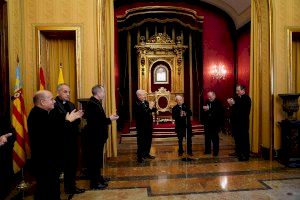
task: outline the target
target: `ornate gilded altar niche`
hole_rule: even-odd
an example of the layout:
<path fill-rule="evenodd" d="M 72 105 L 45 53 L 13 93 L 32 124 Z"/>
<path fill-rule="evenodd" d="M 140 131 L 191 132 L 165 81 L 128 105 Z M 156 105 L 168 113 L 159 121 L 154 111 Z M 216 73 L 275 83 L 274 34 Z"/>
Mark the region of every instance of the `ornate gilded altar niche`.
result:
<path fill-rule="evenodd" d="M 151 37 L 146 42 L 144 36 L 140 36 L 139 44 L 134 47 L 137 49 L 138 69 L 138 87 L 147 91 L 147 99 L 150 101 L 154 101 L 158 110 L 157 115 L 158 117 L 161 113 L 170 112 L 175 103 L 175 96 L 178 94 L 183 95 L 184 89 L 184 61 L 183 54 L 187 46 L 183 45 L 181 36 L 176 36 L 176 42 L 171 39 L 166 33 L 157 33 Z M 152 88 L 156 88 L 154 92 Z"/>
<path fill-rule="evenodd" d="M 182 44 L 182 40 L 180 36 L 177 35 L 176 42 L 171 39 L 166 33 L 157 33 L 148 39 L 148 41 L 145 41 L 145 36 L 140 36 L 139 44 L 134 47 L 137 49 L 138 58 L 138 88 L 146 90 L 149 94 L 155 92 L 151 90 L 151 84 L 170 84 L 170 93 L 183 93 L 184 87 L 184 67 L 183 54 L 187 46 Z M 169 73 L 171 78 L 170 83 L 168 78 Z M 154 67 L 157 67 L 157 69 L 153 70 Z M 158 61 L 161 64 L 157 65 Z M 153 72 L 159 72 L 159 74 Z"/>

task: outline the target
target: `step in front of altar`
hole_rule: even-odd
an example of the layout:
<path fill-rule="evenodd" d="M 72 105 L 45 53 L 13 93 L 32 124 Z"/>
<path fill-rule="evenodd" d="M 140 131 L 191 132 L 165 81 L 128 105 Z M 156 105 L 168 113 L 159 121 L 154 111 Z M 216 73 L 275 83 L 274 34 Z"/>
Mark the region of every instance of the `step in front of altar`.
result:
<path fill-rule="evenodd" d="M 173 137 L 177 137 L 177 135 L 175 132 L 175 125 L 166 125 L 170 127 L 165 127 L 162 125 L 158 125 L 161 127 L 157 127 L 157 125 L 154 125 L 152 137 L 155 138 L 160 138 Z M 203 125 L 199 124 L 195 125 L 193 125 L 192 128 L 193 135 L 200 135 L 204 134 L 204 129 Z M 125 133 L 120 136 L 124 137 L 136 137 L 136 127 L 130 127 L 129 129 L 129 133 Z"/>

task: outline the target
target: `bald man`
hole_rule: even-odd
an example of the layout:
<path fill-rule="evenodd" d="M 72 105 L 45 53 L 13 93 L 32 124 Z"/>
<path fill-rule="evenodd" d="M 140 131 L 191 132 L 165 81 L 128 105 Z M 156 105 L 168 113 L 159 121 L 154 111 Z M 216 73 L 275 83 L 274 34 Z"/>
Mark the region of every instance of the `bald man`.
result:
<path fill-rule="evenodd" d="M 178 148 L 178 156 L 182 156 L 184 151 L 183 148 L 182 144 L 183 138 L 187 136 L 186 140 L 187 142 L 187 154 L 191 156 L 193 156 L 192 149 L 192 132 L 191 119 L 192 113 L 188 105 L 184 103 L 184 99 L 182 96 L 178 95 L 175 98 L 177 105 L 172 108 L 172 116 L 175 121 L 175 132 L 177 133 L 179 150 Z"/>
<path fill-rule="evenodd" d="M 155 157 L 151 155 L 150 154 L 152 139 L 153 120 L 152 113 L 156 112 L 156 108 L 154 106 L 154 102 L 150 102 L 146 101 L 146 91 L 141 89 L 138 89 L 136 93 L 137 97 L 136 106 L 136 119 L 137 139 L 137 143 L 138 147 L 137 154 L 137 162 L 141 163 L 146 159 L 154 159 Z"/>
<path fill-rule="evenodd" d="M 59 132 L 57 129 L 57 121 L 56 116 L 51 111 L 54 107 L 55 101 L 51 92 L 46 90 L 40 90 L 34 95 L 33 100 L 34 106 L 30 112 L 28 119 L 28 128 L 30 143 L 31 151 L 31 155 L 34 175 L 36 179 L 36 191 L 34 197 L 35 200 L 60 200 L 60 186 L 59 177 L 60 157 L 61 151 L 60 147 Z M 65 120 L 69 122 L 73 122 L 80 117 L 80 113 L 74 111 L 66 114 Z"/>

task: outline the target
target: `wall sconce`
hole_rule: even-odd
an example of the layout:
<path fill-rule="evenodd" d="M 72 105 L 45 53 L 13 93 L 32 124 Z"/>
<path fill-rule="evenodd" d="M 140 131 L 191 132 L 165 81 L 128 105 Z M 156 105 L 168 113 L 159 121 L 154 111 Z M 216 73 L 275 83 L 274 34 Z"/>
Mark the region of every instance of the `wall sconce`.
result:
<path fill-rule="evenodd" d="M 211 74 L 214 80 L 215 79 L 220 80 L 224 80 L 226 76 L 227 72 L 224 65 L 213 65 L 211 70 Z"/>

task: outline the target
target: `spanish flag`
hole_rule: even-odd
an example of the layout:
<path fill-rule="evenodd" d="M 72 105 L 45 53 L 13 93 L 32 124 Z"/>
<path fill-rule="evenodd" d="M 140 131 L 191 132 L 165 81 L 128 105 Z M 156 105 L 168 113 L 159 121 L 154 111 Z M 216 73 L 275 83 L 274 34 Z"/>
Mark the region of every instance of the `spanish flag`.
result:
<path fill-rule="evenodd" d="M 59 72 L 58 81 L 58 85 L 64 83 L 63 73 L 61 64 L 60 63 Z"/>
<path fill-rule="evenodd" d="M 13 168 L 15 173 L 19 172 L 24 166 L 27 158 L 28 158 L 30 154 L 29 141 L 27 125 L 27 119 L 25 109 L 22 86 L 20 76 L 20 68 L 19 63 L 16 69 L 16 78 L 14 94 L 13 106 L 12 117 L 12 126 L 14 127 L 16 134 L 16 140 L 14 144 L 13 151 Z"/>
<path fill-rule="evenodd" d="M 46 88 L 45 80 L 43 68 L 41 66 L 40 69 L 39 75 L 40 79 L 40 90 L 45 90 Z"/>

